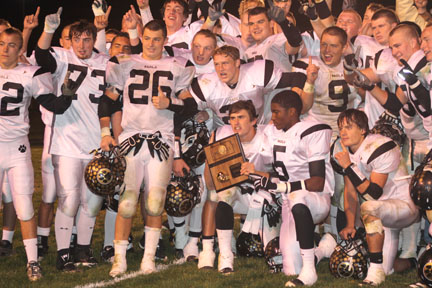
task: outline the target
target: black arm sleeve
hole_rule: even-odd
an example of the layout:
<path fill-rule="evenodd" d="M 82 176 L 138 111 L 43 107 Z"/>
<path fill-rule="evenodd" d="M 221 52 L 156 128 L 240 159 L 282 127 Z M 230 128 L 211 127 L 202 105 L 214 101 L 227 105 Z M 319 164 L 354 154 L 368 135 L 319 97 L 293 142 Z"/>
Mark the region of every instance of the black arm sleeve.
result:
<path fill-rule="evenodd" d="M 174 132 L 175 136 L 181 136 L 181 131 L 182 123 L 188 119 L 194 116 L 198 113 L 197 105 L 196 101 L 192 98 L 187 98 L 183 100 L 185 109 L 184 107 L 182 113 L 175 113 L 174 116 Z"/>
<path fill-rule="evenodd" d="M 208 8 L 209 10 L 210 5 L 207 0 L 204 0 L 200 2 L 196 2 L 196 6 L 198 7 L 201 12 L 201 16 L 205 18 L 203 19 L 206 19 L 208 15 Z M 198 12 L 197 10 L 199 9 L 194 9 L 195 14 L 194 12 L 192 15 L 192 19 L 191 23 L 195 22 L 195 21 L 199 20 L 197 13 Z"/>
<path fill-rule="evenodd" d="M 53 74 L 56 70 L 57 68 L 57 64 L 55 59 L 51 53 L 50 54 L 50 49 L 45 50 L 40 48 L 36 45 L 35 52 L 35 57 L 38 65 L 44 68 Z"/>
<path fill-rule="evenodd" d="M 131 46 L 131 54 L 140 54 L 142 51 L 142 43 L 140 39 L 138 38 L 139 39 L 139 43 L 137 45 L 133 46 Z"/>
<path fill-rule="evenodd" d="M 38 103 L 48 110 L 56 114 L 62 114 L 68 109 L 72 102 L 72 97 L 70 96 L 66 96 L 62 95 L 58 97 L 51 93 L 47 94 L 39 95 L 36 99 Z"/>
<path fill-rule="evenodd" d="M 386 103 L 384 103 L 383 107 L 388 110 L 388 111 L 394 115 L 398 116 L 399 114 L 400 109 L 404 106 L 403 105 L 400 101 L 396 94 L 388 92 L 388 95 Z"/>
<path fill-rule="evenodd" d="M 103 94 L 100 99 L 100 101 L 98 107 L 98 114 L 99 118 L 109 117 L 116 112 L 122 110 L 122 105 L 121 96 L 119 96 L 117 100 L 113 100 L 107 96 L 108 95 Z"/>
<path fill-rule="evenodd" d="M 429 91 L 419 82 L 419 84 L 413 89 L 411 88 L 412 93 L 413 93 L 418 100 L 420 104 L 423 108 L 428 110 L 427 113 L 430 114 L 431 112 L 431 101 Z"/>
<path fill-rule="evenodd" d="M 325 178 L 325 160 L 318 160 L 316 161 L 308 162 L 309 168 L 309 172 L 311 177 L 315 177 L 314 176 Z"/>
<path fill-rule="evenodd" d="M 276 87 L 276 89 L 289 87 L 294 88 L 292 87 L 297 87 L 301 89 L 303 89 L 304 85 L 306 81 L 307 77 L 304 73 L 298 72 L 283 72 L 281 78 L 278 83 Z"/>

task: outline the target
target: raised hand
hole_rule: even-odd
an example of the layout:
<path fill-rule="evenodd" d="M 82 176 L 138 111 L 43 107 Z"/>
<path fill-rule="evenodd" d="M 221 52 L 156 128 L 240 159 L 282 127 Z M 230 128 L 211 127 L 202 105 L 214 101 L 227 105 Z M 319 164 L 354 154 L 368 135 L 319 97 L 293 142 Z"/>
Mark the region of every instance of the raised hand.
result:
<path fill-rule="evenodd" d="M 315 83 L 315 81 L 317 78 L 320 67 L 314 64 L 313 64 L 311 55 L 310 57 L 309 55 L 309 60 L 307 70 L 306 68 L 307 76 L 307 82 L 311 84 Z"/>
<path fill-rule="evenodd" d="M 283 9 L 275 5 L 274 4 L 272 0 L 267 0 L 267 2 L 269 6 L 268 14 L 271 19 L 278 23 L 280 23 L 286 20 L 286 17 L 284 12 Z"/>
<path fill-rule="evenodd" d="M 209 17 L 211 21 L 216 21 L 222 16 L 225 11 L 226 10 L 223 10 L 226 0 L 222 0 L 222 2 L 214 4 L 215 5 L 210 6 L 210 7 L 208 11 L 208 17 Z"/>
<path fill-rule="evenodd" d="M 359 45 L 356 50 L 354 54 L 345 55 L 343 63 L 344 67 L 345 70 L 352 73 L 354 70 L 359 68 L 361 64 L 360 51 L 361 53 L 361 48 Z"/>
<path fill-rule="evenodd" d="M 95 16 L 94 23 L 94 24 L 98 30 L 100 30 L 105 29 L 108 25 L 108 20 L 111 10 L 111 8 L 113 7 L 109 6 L 105 14 L 97 16 Z"/>
<path fill-rule="evenodd" d="M 23 29 L 25 29 L 32 30 L 38 26 L 39 22 L 38 23 L 38 18 L 40 11 L 40 7 L 38 6 L 36 11 L 35 14 L 33 14 L 25 16 L 24 21 Z"/>
<path fill-rule="evenodd" d="M 353 70 L 356 75 L 353 81 L 353 84 L 358 87 L 364 89 L 368 91 L 372 91 L 370 90 L 374 89 L 375 85 L 367 76 L 360 71 L 356 69 L 354 70 Z"/>
<path fill-rule="evenodd" d="M 92 4 L 92 9 L 95 17 L 105 15 L 108 9 L 108 6 L 106 0 L 94 0 Z"/>
<path fill-rule="evenodd" d="M 133 5 L 130 5 L 131 9 L 127 12 L 124 14 L 123 18 L 125 25 L 127 29 L 132 30 L 137 28 L 138 20 L 138 16 L 135 9 Z"/>
<path fill-rule="evenodd" d="M 60 6 L 58 10 L 56 13 L 47 15 L 45 18 L 45 23 L 44 32 L 53 34 L 58 27 L 59 27 L 61 20 L 61 18 L 60 18 L 63 8 L 61 7 Z"/>

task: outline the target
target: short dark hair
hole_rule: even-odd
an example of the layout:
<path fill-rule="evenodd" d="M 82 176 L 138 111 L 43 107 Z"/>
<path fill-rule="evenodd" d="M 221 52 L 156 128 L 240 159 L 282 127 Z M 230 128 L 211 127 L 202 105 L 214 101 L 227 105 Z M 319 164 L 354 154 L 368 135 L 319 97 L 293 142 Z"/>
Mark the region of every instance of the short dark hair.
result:
<path fill-rule="evenodd" d="M 188 17 L 189 13 L 189 5 L 183 0 L 166 0 L 164 3 L 162 9 L 161 7 L 161 11 L 162 17 L 164 17 L 164 13 L 166 8 L 166 6 L 168 3 L 172 3 L 172 2 L 180 4 L 183 8 L 183 15 L 186 19 Z"/>
<path fill-rule="evenodd" d="M 419 44 L 420 44 L 420 39 L 421 31 L 420 27 L 416 24 L 412 22 L 407 21 L 403 21 L 391 30 L 389 34 L 389 37 L 391 37 L 397 32 L 400 30 L 403 31 L 404 35 L 405 35 L 412 39 L 416 39 Z"/>
<path fill-rule="evenodd" d="M 3 25 L 9 28 L 12 27 L 10 23 L 8 23 L 10 22 L 4 19 L 0 18 L 0 25 Z"/>
<path fill-rule="evenodd" d="M 214 57 L 217 55 L 223 55 L 231 57 L 233 60 L 237 60 L 240 59 L 240 53 L 239 51 L 236 47 L 228 45 L 224 45 L 224 46 L 217 48 L 214 53 L 213 56 Z"/>
<path fill-rule="evenodd" d="M 300 116 L 303 108 L 303 104 L 301 99 L 299 95 L 295 92 L 291 90 L 283 90 L 274 96 L 271 102 L 272 103 L 277 104 L 281 106 L 287 110 L 290 108 L 294 108 L 296 111 L 298 116 Z"/>
<path fill-rule="evenodd" d="M 367 11 L 368 9 L 372 11 L 372 12 L 376 12 L 378 10 L 382 8 L 383 8 L 385 7 L 381 4 L 377 3 L 370 3 L 366 8 Z"/>
<path fill-rule="evenodd" d="M 240 111 L 241 110 L 246 110 L 249 116 L 250 120 L 251 121 L 257 118 L 257 115 L 255 107 L 252 101 L 250 100 L 240 100 L 230 105 L 229 110 L 229 115 L 233 114 L 231 113 L 236 113 Z"/>
<path fill-rule="evenodd" d="M 322 33 L 320 41 L 326 33 L 332 36 L 338 36 L 343 47 L 344 46 L 347 44 L 348 38 L 346 31 L 336 26 L 329 26 L 331 27 L 327 27 Z"/>
<path fill-rule="evenodd" d="M 339 114 L 337 121 L 338 127 L 342 126 L 344 121 L 346 121 L 348 125 L 349 124 L 356 124 L 359 128 L 364 130 L 366 131 L 365 136 L 369 133 L 368 119 L 366 114 L 362 111 L 357 109 L 347 109 Z"/>
<path fill-rule="evenodd" d="M 217 40 L 215 34 L 211 31 L 207 29 L 203 29 L 199 31 L 194 35 L 192 42 L 198 35 L 206 36 L 204 37 L 211 38 L 213 40 L 215 48 L 216 46 L 217 48 Z"/>
<path fill-rule="evenodd" d="M 376 20 L 380 18 L 386 18 L 389 23 L 391 24 L 395 23 L 399 23 L 399 20 L 396 14 L 393 10 L 385 8 L 384 8 L 377 10 L 373 15 L 371 19 L 372 20 Z"/>
<path fill-rule="evenodd" d="M 119 30 L 114 28 L 109 28 L 111 29 L 106 30 L 105 34 L 113 34 L 117 35 L 121 32 Z"/>
<path fill-rule="evenodd" d="M 94 24 L 85 19 L 82 19 L 77 22 L 73 23 L 70 27 L 69 34 L 69 36 L 72 40 L 73 36 L 75 36 L 79 37 L 80 36 L 84 33 L 88 34 L 92 36 L 93 40 L 96 40 L 97 33 L 97 29 Z"/>
<path fill-rule="evenodd" d="M 114 37 L 113 38 L 111 43 L 114 43 L 117 38 L 123 37 L 128 39 L 129 40 L 130 40 L 129 35 L 128 33 L 124 32 L 120 32 Z"/>
<path fill-rule="evenodd" d="M 161 30 L 164 38 L 168 37 L 167 36 L 167 29 L 165 24 L 162 20 L 154 19 L 156 20 L 152 20 L 145 25 L 143 29 L 143 33 L 146 29 L 148 29 L 152 31 L 157 31 Z"/>
<path fill-rule="evenodd" d="M 267 8 L 258 6 L 253 8 L 248 11 L 248 17 L 261 14 L 265 14 L 267 18 L 269 21 L 271 20 L 267 12 L 268 11 Z"/>
<path fill-rule="evenodd" d="M 4 34 L 9 35 L 17 35 L 19 39 L 20 43 L 19 44 L 19 49 L 21 49 L 23 45 L 23 38 L 22 33 L 19 29 L 12 27 L 8 27 L 10 28 L 5 29 L 0 35 Z"/>

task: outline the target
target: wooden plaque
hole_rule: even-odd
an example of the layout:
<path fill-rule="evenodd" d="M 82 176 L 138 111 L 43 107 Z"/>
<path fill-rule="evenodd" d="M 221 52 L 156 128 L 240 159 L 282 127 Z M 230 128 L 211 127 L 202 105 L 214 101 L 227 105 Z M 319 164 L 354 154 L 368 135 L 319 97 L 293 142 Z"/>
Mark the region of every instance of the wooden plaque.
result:
<path fill-rule="evenodd" d="M 240 175 L 241 164 L 246 161 L 240 139 L 238 134 L 235 134 L 208 145 L 204 149 L 210 172 L 216 191 L 217 192 L 230 188 L 246 181 L 248 177 L 244 175 Z"/>

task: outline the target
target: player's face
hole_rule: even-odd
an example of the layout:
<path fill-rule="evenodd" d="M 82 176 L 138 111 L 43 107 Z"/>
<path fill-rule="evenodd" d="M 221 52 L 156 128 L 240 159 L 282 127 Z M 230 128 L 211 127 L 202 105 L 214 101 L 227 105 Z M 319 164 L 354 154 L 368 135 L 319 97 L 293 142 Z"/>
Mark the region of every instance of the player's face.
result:
<path fill-rule="evenodd" d="M 183 14 L 184 11 L 183 6 L 176 2 L 171 2 L 166 5 L 164 13 L 164 17 L 163 20 L 164 20 L 167 27 L 167 28 L 171 28 L 177 30 L 181 28 L 185 20 L 186 20 Z"/>
<path fill-rule="evenodd" d="M 83 32 L 81 35 L 73 35 L 72 38 L 72 48 L 77 57 L 81 59 L 87 59 L 91 57 L 94 46 L 94 40 L 90 33 Z"/>
<path fill-rule="evenodd" d="M 166 40 L 164 37 L 162 30 L 154 31 L 153 31 L 149 29 L 145 29 L 142 39 L 143 52 L 142 55 L 143 58 L 149 60 L 156 60 L 161 59 L 164 45 Z"/>
<path fill-rule="evenodd" d="M 235 60 L 231 57 L 227 55 L 222 55 L 218 54 L 220 55 L 215 55 L 213 60 L 214 60 L 215 69 L 217 73 L 220 80 L 228 85 L 233 85 L 237 83 L 238 81 L 239 74 L 240 68 L 240 61 L 239 59 Z"/>
<path fill-rule="evenodd" d="M 423 30 L 421 38 L 422 42 L 421 43 L 421 48 L 424 52 L 427 58 L 427 61 L 431 62 L 432 60 L 432 27 L 428 27 Z"/>
<path fill-rule="evenodd" d="M 281 1 L 274 0 L 275 7 L 276 6 L 277 6 L 283 9 L 284 10 L 284 14 L 287 15 L 290 10 L 290 9 L 292 2 L 291 0 L 283 1 L 285 2 Z"/>
<path fill-rule="evenodd" d="M 250 31 L 248 19 L 249 18 L 248 13 L 244 13 L 241 18 L 241 22 L 240 29 L 242 39 L 245 39 L 246 42 L 249 43 L 249 46 L 255 43 L 255 41 Z"/>
<path fill-rule="evenodd" d="M 234 132 L 239 134 L 241 140 L 248 139 L 249 139 L 255 135 L 255 130 L 254 126 L 256 123 L 256 119 L 252 120 L 251 120 L 247 110 L 244 110 L 244 109 L 237 112 L 234 112 L 229 115 L 229 118 L 230 124 Z"/>
<path fill-rule="evenodd" d="M 411 56 L 417 49 L 415 49 L 415 40 L 410 38 L 410 37 L 405 36 L 403 31 L 400 30 L 395 32 L 389 39 L 389 46 L 391 49 L 393 57 L 397 60 L 399 65 L 403 65 L 400 61 L 400 59 L 405 59 L 403 60 L 407 61 L 409 60 Z"/>
<path fill-rule="evenodd" d="M 113 38 L 117 35 L 114 33 L 109 33 L 107 34 L 106 35 L 106 43 L 112 43 Z"/>
<path fill-rule="evenodd" d="M 69 36 L 70 27 L 68 26 L 62 30 L 61 37 L 59 41 L 62 48 L 63 47 L 64 49 L 68 49 L 70 48 L 72 44 L 71 45 L 71 40 Z"/>
<path fill-rule="evenodd" d="M 341 61 L 345 46 L 343 46 L 341 42 L 340 37 L 335 35 L 331 35 L 326 33 L 322 37 L 320 44 L 320 52 L 321 58 L 324 62 L 327 65 L 331 67 L 337 66 L 340 62 Z"/>
<path fill-rule="evenodd" d="M 199 65 L 206 65 L 210 60 L 213 54 L 216 47 L 216 46 L 213 39 L 205 36 L 206 35 L 196 35 L 193 41 L 191 51 L 192 49 L 192 55 L 195 63 Z"/>
<path fill-rule="evenodd" d="M 418 8 L 425 8 L 427 5 L 427 0 L 415 0 L 415 6 Z"/>
<path fill-rule="evenodd" d="M 394 23 L 390 24 L 385 16 L 371 21 L 371 27 L 373 35 L 373 36 L 378 43 L 382 45 L 388 45 L 389 34 L 392 29 L 396 26 L 396 23 Z"/>
<path fill-rule="evenodd" d="M 287 109 L 282 106 L 281 105 L 276 103 L 272 103 L 271 106 L 272 117 L 271 119 L 276 129 L 286 131 L 296 123 L 295 119 L 293 117 L 293 109 L 295 108 L 291 108 Z"/>
<path fill-rule="evenodd" d="M 371 22 L 371 19 L 374 13 L 371 9 L 366 9 L 365 13 L 363 17 L 363 27 L 366 24 Z"/>
<path fill-rule="evenodd" d="M 131 47 L 129 39 L 125 37 L 117 37 L 112 44 L 109 50 L 109 53 L 111 57 L 115 56 L 119 54 L 131 54 Z"/>
<path fill-rule="evenodd" d="M 359 128 L 359 126 L 352 122 L 348 123 L 345 119 L 340 127 L 339 125 L 339 130 L 342 144 L 348 148 L 349 148 L 354 152 L 359 148 L 361 144 L 364 139 L 365 132 L 364 130 Z"/>
<path fill-rule="evenodd" d="M 11 69 L 17 66 L 18 61 L 21 51 L 20 52 L 22 43 L 19 36 L 14 34 L 8 35 L 5 33 L 0 33 L 0 67 L 4 69 Z"/>
<path fill-rule="evenodd" d="M 356 16 L 355 14 L 348 12 L 346 13 L 342 12 L 338 17 L 336 24 L 336 26 L 346 31 L 347 35 L 348 35 L 348 39 L 350 39 L 355 36 L 357 36 L 360 32 L 360 31 L 362 24 Z"/>
<path fill-rule="evenodd" d="M 250 32 L 255 41 L 259 44 L 272 34 L 272 32 L 270 22 L 267 18 L 267 17 L 263 12 L 262 14 L 254 15 L 250 15 L 249 18 L 249 26 Z"/>

